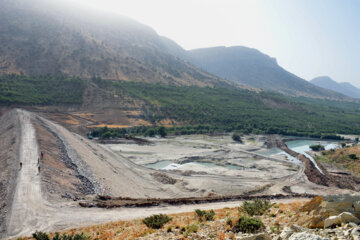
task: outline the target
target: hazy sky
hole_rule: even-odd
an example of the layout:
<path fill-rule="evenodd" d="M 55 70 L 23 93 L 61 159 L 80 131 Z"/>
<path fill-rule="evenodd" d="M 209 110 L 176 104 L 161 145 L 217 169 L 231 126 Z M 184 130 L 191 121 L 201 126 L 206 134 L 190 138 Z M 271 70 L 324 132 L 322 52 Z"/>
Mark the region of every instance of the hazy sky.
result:
<path fill-rule="evenodd" d="M 175 41 L 185 49 L 190 49 L 217 46 L 228 46 L 239 45 L 255 48 L 277 59 L 280 65 L 291 72 L 307 80 L 323 75 L 327 75 L 339 82 L 346 81 L 360 87 L 360 1 L 356 0 L 75 0 L 102 9 L 113 11 L 132 18 L 151 27 L 156 30 L 158 34 L 165 36 Z"/>

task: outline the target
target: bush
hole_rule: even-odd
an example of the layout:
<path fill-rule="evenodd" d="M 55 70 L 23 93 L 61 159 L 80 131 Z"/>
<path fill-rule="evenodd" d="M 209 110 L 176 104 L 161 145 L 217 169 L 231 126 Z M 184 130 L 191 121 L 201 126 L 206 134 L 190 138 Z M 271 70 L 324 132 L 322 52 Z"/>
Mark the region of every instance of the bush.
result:
<path fill-rule="evenodd" d="M 65 234 L 61 235 L 59 233 L 55 233 L 54 238 L 53 236 L 52 240 L 87 240 L 91 238 L 83 233 L 80 234 L 70 235 Z M 37 231 L 31 235 L 37 240 L 50 240 L 49 235 L 43 232 L 39 232 Z"/>
<path fill-rule="evenodd" d="M 163 126 L 162 126 L 158 128 L 158 134 L 163 138 L 167 136 L 167 132 L 165 127 Z"/>
<path fill-rule="evenodd" d="M 198 218 L 200 222 L 205 221 L 212 221 L 214 220 L 215 212 L 212 210 L 208 211 L 208 212 L 204 210 L 196 209 L 195 212 L 195 214 Z"/>
<path fill-rule="evenodd" d="M 149 129 L 145 132 L 144 136 L 154 137 L 156 133 L 155 129 L 151 128 Z"/>
<path fill-rule="evenodd" d="M 163 225 L 171 221 L 173 219 L 168 216 L 164 214 L 160 214 L 158 215 L 153 215 L 144 219 L 143 222 L 147 227 L 155 229 L 159 229 L 162 228 Z"/>
<path fill-rule="evenodd" d="M 198 230 L 198 226 L 196 224 L 192 224 L 188 226 L 187 229 L 186 233 L 188 234 L 192 233 L 196 233 Z"/>
<path fill-rule="evenodd" d="M 253 233 L 264 228 L 264 225 L 262 221 L 256 218 L 244 216 L 241 216 L 231 231 L 236 232 Z"/>
<path fill-rule="evenodd" d="M 350 159 L 354 160 L 358 160 L 359 159 L 356 154 L 350 154 L 348 155 Z"/>
<path fill-rule="evenodd" d="M 237 142 L 242 143 L 242 140 L 239 134 L 234 133 L 232 136 L 232 139 Z"/>
<path fill-rule="evenodd" d="M 50 240 L 48 234 L 45 233 L 40 231 L 36 231 L 36 232 L 32 234 L 33 238 L 35 238 L 37 240 Z"/>
<path fill-rule="evenodd" d="M 325 147 L 323 145 L 319 144 L 318 145 L 314 145 L 308 146 L 314 151 L 321 151 L 325 150 Z"/>
<path fill-rule="evenodd" d="M 273 205 L 267 200 L 256 199 L 252 202 L 250 201 L 244 201 L 241 207 L 239 207 L 239 211 L 244 212 L 251 216 L 258 215 L 262 215 Z"/>

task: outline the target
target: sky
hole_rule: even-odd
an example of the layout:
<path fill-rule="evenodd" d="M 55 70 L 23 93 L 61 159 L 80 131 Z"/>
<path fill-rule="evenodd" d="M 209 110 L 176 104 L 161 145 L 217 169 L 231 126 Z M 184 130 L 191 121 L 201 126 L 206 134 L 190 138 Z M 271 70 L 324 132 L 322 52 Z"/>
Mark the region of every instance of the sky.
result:
<path fill-rule="evenodd" d="M 99 9 L 115 12 L 129 17 L 151 27 L 160 35 L 170 38 L 186 49 L 190 49 L 220 46 L 243 46 L 255 48 L 272 57 L 276 58 L 280 66 L 302 78 L 309 80 L 319 76 L 329 76 L 337 82 L 349 82 L 360 88 L 360 1 L 356 0 L 75 0 L 79 3 Z"/>

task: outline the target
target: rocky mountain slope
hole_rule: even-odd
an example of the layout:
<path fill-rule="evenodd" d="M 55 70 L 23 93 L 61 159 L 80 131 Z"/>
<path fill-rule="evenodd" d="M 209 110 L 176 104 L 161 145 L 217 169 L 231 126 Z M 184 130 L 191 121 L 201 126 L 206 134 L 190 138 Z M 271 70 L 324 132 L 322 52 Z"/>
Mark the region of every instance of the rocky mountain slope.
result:
<path fill-rule="evenodd" d="M 277 64 L 276 59 L 268 56 L 255 49 L 238 46 L 232 47 L 218 47 L 198 49 L 192 50 L 188 52 L 189 60 L 194 64 L 213 74 L 231 81 L 266 90 L 277 92 L 284 94 L 296 96 L 320 97 L 341 98 L 345 97 L 341 94 L 337 93 L 330 90 L 318 87 L 299 77 L 287 71 Z"/>
<path fill-rule="evenodd" d="M 11 73 L 24 73 L 29 75 L 50 74 L 54 75 L 61 74 L 75 75 L 84 78 L 90 78 L 95 75 L 104 79 L 133 81 L 179 85 L 220 86 L 229 85 L 225 81 L 201 70 L 173 55 L 164 45 L 160 36 L 152 29 L 131 19 L 117 15 L 93 11 L 74 6 L 67 6 L 58 1 L 33 0 L 29 1 L 21 0 L 0 0 L 0 74 Z"/>
<path fill-rule="evenodd" d="M 64 4 L 59 1 L 31 0 L 0 0 L 0 37 L 1 41 L 0 52 L 0 74 L 19 73 L 30 75 L 48 74 L 55 75 L 64 74 L 86 78 L 91 78 L 95 76 L 110 80 L 120 80 L 178 85 L 215 86 L 235 86 L 245 88 L 240 84 L 295 96 L 302 96 L 344 99 L 343 95 L 317 87 L 281 68 L 275 60 L 256 50 L 244 47 L 219 47 L 186 51 L 173 41 L 159 35 L 151 28 L 128 18 L 121 16 Z"/>
<path fill-rule="evenodd" d="M 325 76 L 321 76 L 313 79 L 310 82 L 315 85 L 324 88 L 340 93 L 353 98 L 360 98 L 360 89 L 347 82 L 338 83 L 329 77 Z"/>

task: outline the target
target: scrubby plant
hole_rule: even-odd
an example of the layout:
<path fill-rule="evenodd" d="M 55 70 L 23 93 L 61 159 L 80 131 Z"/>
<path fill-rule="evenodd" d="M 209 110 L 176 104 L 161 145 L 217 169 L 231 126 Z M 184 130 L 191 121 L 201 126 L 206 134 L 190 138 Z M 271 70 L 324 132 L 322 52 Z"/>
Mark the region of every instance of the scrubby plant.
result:
<path fill-rule="evenodd" d="M 226 219 L 226 225 L 230 226 L 231 228 L 233 225 L 233 219 L 229 217 Z"/>
<path fill-rule="evenodd" d="M 239 207 L 239 212 L 243 212 L 246 213 L 251 216 L 258 215 L 262 215 L 273 205 L 267 200 L 256 199 L 253 201 L 244 201 L 241 207 Z"/>
<path fill-rule="evenodd" d="M 159 214 L 157 215 L 153 215 L 144 219 L 143 222 L 147 227 L 155 229 L 159 229 L 162 228 L 163 225 L 171 221 L 173 219 L 171 218 L 165 214 Z"/>
<path fill-rule="evenodd" d="M 198 230 L 198 226 L 196 224 L 192 224 L 188 226 L 187 229 L 186 233 L 187 235 L 192 233 L 196 233 Z"/>
<path fill-rule="evenodd" d="M 35 238 L 37 240 L 50 240 L 49 236 L 47 235 L 49 234 L 40 231 L 36 231 L 36 232 L 32 234 L 33 238 Z"/>
<path fill-rule="evenodd" d="M 59 233 L 55 233 L 55 234 L 52 238 L 52 240 L 86 240 L 90 239 L 90 237 L 83 233 L 80 234 L 70 235 L 65 234 L 61 235 Z M 50 238 L 48 234 L 40 231 L 37 231 L 31 235 L 37 240 L 50 240 Z"/>
<path fill-rule="evenodd" d="M 197 209 L 195 211 L 196 218 L 197 217 L 200 222 L 205 221 L 212 221 L 214 220 L 215 212 L 212 210 L 208 211 Z"/>
<path fill-rule="evenodd" d="M 241 143 L 243 142 L 240 135 L 236 133 L 233 133 L 232 138 L 234 141 Z"/>
<path fill-rule="evenodd" d="M 253 233 L 260 230 L 264 228 L 264 226 L 263 222 L 259 219 L 253 217 L 241 216 L 231 231 L 236 232 Z"/>
<path fill-rule="evenodd" d="M 314 151 L 321 151 L 325 150 L 325 147 L 323 145 L 319 144 L 315 145 L 313 145 L 309 146 L 311 150 L 312 149 Z"/>
<path fill-rule="evenodd" d="M 350 154 L 348 155 L 350 159 L 354 160 L 358 160 L 359 159 L 356 154 Z"/>

